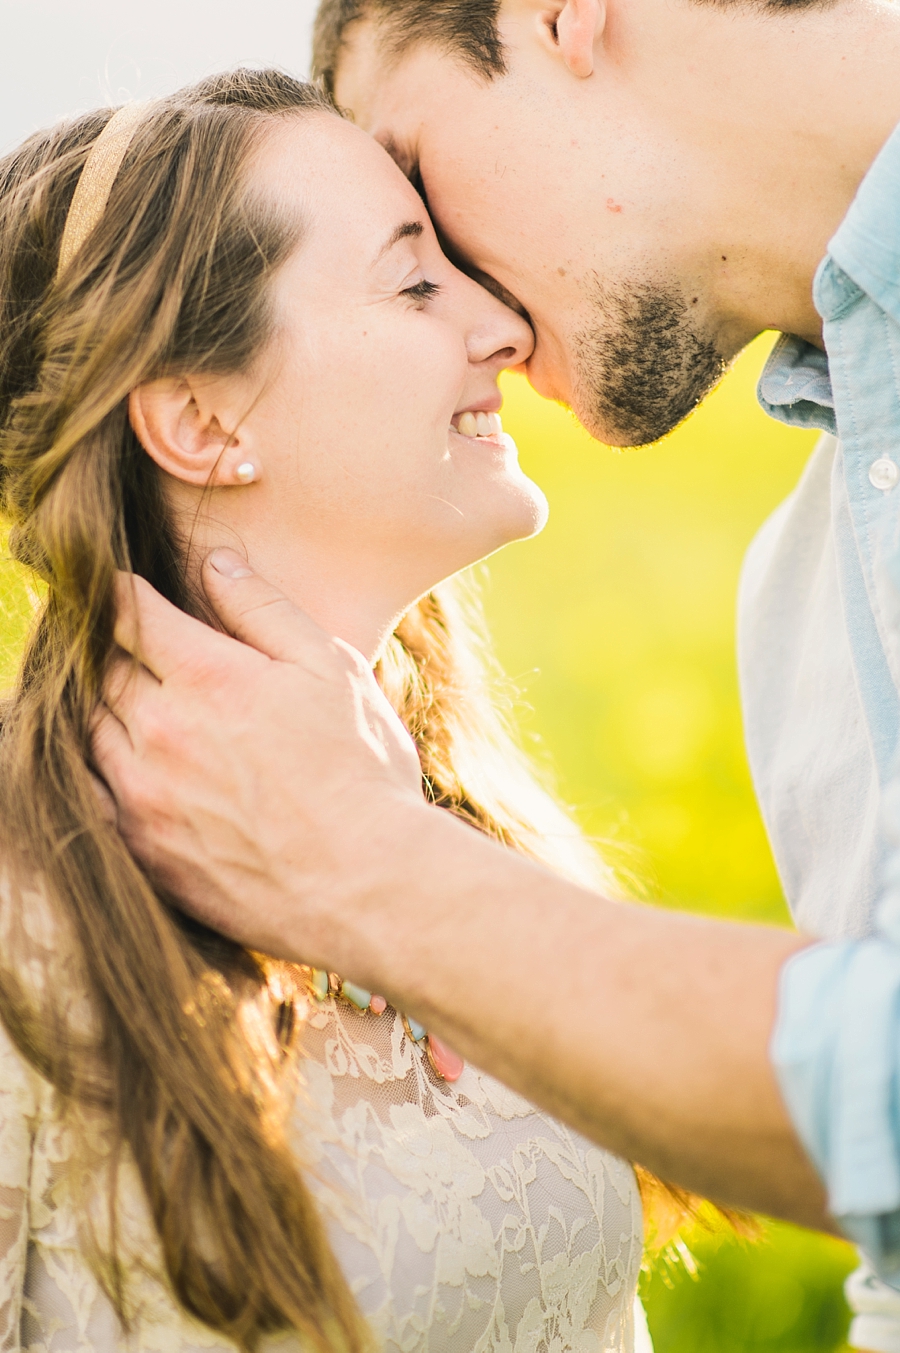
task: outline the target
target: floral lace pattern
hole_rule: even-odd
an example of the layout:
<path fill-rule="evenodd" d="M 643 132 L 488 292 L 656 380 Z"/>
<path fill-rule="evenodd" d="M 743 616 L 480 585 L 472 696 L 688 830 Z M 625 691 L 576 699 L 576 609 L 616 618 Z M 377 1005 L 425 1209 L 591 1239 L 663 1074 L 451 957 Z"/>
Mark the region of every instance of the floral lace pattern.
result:
<path fill-rule="evenodd" d="M 305 1058 L 295 1118 L 298 1153 L 330 1226 L 331 1241 L 381 1347 L 394 1353 L 630 1353 L 633 1346 L 633 1309 L 642 1238 L 639 1200 L 631 1167 L 580 1138 L 471 1066 L 453 1086 L 439 1080 L 393 1010 L 375 1019 L 330 1000 L 311 1008 L 304 1033 Z M 77 1210 L 66 1186 L 67 1133 L 56 1117 L 54 1092 L 19 1057 L 0 1026 L 0 1350 L 58 1353 L 123 1353 L 128 1349 L 178 1353 L 231 1347 L 176 1305 L 155 1262 L 156 1244 L 136 1173 L 126 1162 L 121 1172 L 123 1248 L 135 1256 L 128 1299 L 135 1315 L 130 1335 L 124 1334 L 79 1245 Z M 294 1336 L 268 1341 L 282 1350 L 299 1347 Z"/>

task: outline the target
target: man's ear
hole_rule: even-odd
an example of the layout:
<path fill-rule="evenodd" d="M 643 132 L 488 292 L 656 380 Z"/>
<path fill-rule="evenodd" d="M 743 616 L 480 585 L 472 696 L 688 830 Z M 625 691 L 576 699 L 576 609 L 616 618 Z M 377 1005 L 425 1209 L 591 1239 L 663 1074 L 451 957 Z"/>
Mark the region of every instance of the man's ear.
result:
<path fill-rule="evenodd" d="M 541 23 L 550 40 L 563 59 L 570 72 L 579 78 L 585 79 L 593 75 L 595 43 L 602 34 L 606 23 L 606 0 L 558 0 L 552 9 L 546 10 L 541 14 Z"/>
<path fill-rule="evenodd" d="M 162 470 L 182 482 L 202 487 L 235 484 L 244 480 L 236 471 L 248 458 L 238 433 L 229 433 L 221 424 L 207 398 L 199 396 L 187 379 L 161 378 L 138 386 L 129 396 L 129 418 L 135 434 L 147 453 Z"/>

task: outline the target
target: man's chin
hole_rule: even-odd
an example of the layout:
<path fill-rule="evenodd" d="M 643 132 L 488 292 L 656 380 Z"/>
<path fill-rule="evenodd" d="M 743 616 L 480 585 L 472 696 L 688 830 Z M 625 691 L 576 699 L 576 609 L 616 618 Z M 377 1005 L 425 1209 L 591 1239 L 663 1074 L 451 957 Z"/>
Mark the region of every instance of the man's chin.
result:
<path fill-rule="evenodd" d="M 724 375 L 728 364 L 710 333 L 702 329 L 692 308 L 677 290 L 638 284 L 618 290 L 595 288 L 595 324 L 576 336 L 573 355 L 577 379 L 571 402 L 573 412 L 592 437 L 613 447 L 649 446 L 666 436 L 690 415 Z"/>
<path fill-rule="evenodd" d="M 666 416 L 661 417 L 655 409 L 653 419 L 633 417 L 623 421 L 617 421 L 609 415 L 608 406 L 597 409 L 604 396 L 595 393 L 585 402 L 576 396 L 570 406 L 572 413 L 592 438 L 603 445 L 619 449 L 633 449 L 658 443 L 686 419 L 713 387 L 714 383 L 697 396 L 689 408 L 685 412 L 681 403 Z"/>

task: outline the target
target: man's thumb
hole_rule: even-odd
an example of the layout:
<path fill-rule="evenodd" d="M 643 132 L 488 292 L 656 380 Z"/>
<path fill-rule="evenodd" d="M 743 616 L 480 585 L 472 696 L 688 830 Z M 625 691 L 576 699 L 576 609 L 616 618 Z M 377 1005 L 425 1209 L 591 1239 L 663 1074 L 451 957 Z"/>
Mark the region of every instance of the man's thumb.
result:
<path fill-rule="evenodd" d="M 216 614 L 227 632 L 275 660 L 317 666 L 315 658 L 330 648 L 328 636 L 277 588 L 255 573 L 246 560 L 234 550 L 222 547 L 213 551 L 202 563 L 202 581 L 204 590 Z"/>

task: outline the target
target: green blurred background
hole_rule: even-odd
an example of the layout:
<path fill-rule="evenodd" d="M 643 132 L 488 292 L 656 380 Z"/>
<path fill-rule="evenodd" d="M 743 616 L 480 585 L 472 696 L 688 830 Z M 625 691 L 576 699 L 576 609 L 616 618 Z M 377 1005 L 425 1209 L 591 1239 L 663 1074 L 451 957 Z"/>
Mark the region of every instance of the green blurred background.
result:
<path fill-rule="evenodd" d="M 621 454 L 592 443 L 567 412 L 538 398 L 520 377 L 507 377 L 504 424 L 518 442 L 524 466 L 548 493 L 552 517 L 541 538 L 502 552 L 484 570 L 485 605 L 501 661 L 524 694 L 518 711 L 525 740 L 554 771 L 561 794 L 644 895 L 661 904 L 786 925 L 789 920 L 755 803 L 743 749 L 734 652 L 735 595 L 742 554 L 758 526 L 796 481 L 814 439 L 766 419 L 754 401 L 755 381 L 771 340 L 754 343 L 702 409 L 660 446 Z M 652 1263 L 643 1277 L 643 1293 L 657 1353 L 821 1353 L 843 1347 L 849 1319 L 841 1283 L 856 1261 L 850 1246 L 784 1226 L 767 1224 L 762 1240 L 753 1243 L 695 1232 L 685 1237 L 696 1264 Z M 0 562 L 0 687 L 12 679 L 33 601 L 21 572 Z"/>
<path fill-rule="evenodd" d="M 765 417 L 755 401 L 756 379 L 772 341 L 770 336 L 752 344 L 708 402 L 683 426 L 658 446 L 622 453 L 596 445 L 565 410 L 540 400 L 519 376 L 506 378 L 504 426 L 516 438 L 524 467 L 548 493 L 551 521 L 540 538 L 499 553 L 486 568 L 485 608 L 502 664 L 523 693 L 519 714 L 523 734 L 539 759 L 552 763 L 560 793 L 645 895 L 658 903 L 750 920 L 790 923 L 754 797 L 743 747 L 735 655 L 735 601 L 742 555 L 761 522 L 795 484 L 815 438 Z M 686 1238 L 698 1270 L 656 1261 L 644 1276 L 643 1293 L 657 1353 L 823 1353 L 843 1347 L 849 1321 L 841 1284 L 855 1264 L 854 1250 L 838 1241 L 769 1223 L 760 1242 L 694 1233 Z"/>

